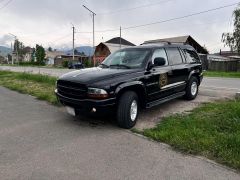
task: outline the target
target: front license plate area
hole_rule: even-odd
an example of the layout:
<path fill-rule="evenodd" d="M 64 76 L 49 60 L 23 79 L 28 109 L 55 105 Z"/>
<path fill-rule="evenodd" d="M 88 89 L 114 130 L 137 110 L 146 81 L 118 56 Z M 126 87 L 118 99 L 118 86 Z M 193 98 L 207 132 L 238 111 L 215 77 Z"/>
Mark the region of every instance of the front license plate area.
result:
<path fill-rule="evenodd" d="M 66 106 L 66 109 L 68 113 L 69 114 L 73 116 L 76 116 L 75 109 L 71 107 Z"/>

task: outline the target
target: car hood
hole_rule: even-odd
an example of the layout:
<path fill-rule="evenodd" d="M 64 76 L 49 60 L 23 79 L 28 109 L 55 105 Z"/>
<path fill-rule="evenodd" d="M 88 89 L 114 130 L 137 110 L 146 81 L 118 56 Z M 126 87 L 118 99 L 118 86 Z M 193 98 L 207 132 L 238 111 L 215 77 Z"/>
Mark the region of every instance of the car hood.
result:
<path fill-rule="evenodd" d="M 123 75 L 126 75 L 140 71 L 136 69 L 120 69 L 104 68 L 96 67 L 94 68 L 89 68 L 73 71 L 65 74 L 60 77 L 59 79 L 62 80 L 70 81 L 80 83 L 87 84 L 85 85 L 90 84 L 100 81 L 108 80 L 108 79 Z"/>

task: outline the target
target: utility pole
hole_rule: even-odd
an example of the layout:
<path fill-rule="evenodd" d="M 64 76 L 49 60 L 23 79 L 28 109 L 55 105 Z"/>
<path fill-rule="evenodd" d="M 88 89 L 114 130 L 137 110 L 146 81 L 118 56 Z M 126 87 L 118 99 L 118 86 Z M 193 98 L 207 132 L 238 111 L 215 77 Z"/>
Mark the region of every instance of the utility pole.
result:
<path fill-rule="evenodd" d="M 12 66 L 14 64 L 13 59 L 13 47 L 12 49 L 13 46 L 11 41 L 11 56 Z"/>
<path fill-rule="evenodd" d="M 121 38 L 122 40 L 121 35 L 121 25 L 120 27 L 120 43 L 119 41 L 120 45 L 120 50 L 121 48 Z"/>
<path fill-rule="evenodd" d="M 73 54 L 72 58 L 73 62 L 75 58 L 75 29 L 74 24 L 72 28 L 73 32 L 73 47 L 72 52 L 73 50 L 72 54 Z"/>
<path fill-rule="evenodd" d="M 93 20 L 93 50 L 95 46 L 95 19 L 96 13 L 95 13 L 84 5 L 82 6 L 89 11 L 91 14 L 92 12 Z M 93 53 L 94 67 L 95 65 L 95 58 Z"/>
<path fill-rule="evenodd" d="M 18 51 L 18 43 L 17 36 L 13 34 L 9 33 L 12 37 L 13 36 L 15 41 L 14 42 L 16 42 L 16 51 L 17 57 L 17 61 L 19 64 Z M 12 57 L 12 65 L 13 63 L 13 55 Z M 14 45 L 15 43 L 13 44 L 13 48 L 14 50 Z"/>

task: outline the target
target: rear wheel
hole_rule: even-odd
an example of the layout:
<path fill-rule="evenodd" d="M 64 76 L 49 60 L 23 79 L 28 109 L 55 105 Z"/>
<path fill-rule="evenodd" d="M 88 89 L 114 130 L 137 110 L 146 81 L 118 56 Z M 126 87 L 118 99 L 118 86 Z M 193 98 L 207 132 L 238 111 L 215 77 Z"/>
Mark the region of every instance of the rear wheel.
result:
<path fill-rule="evenodd" d="M 117 121 L 119 126 L 123 128 L 129 129 L 133 127 L 136 123 L 138 115 L 139 107 L 138 97 L 136 93 L 132 91 L 128 91 L 121 95 L 118 103 L 117 116 Z"/>
<path fill-rule="evenodd" d="M 185 99 L 190 100 L 191 100 L 195 99 L 198 93 L 198 85 L 199 87 L 198 83 L 198 79 L 196 77 L 192 76 L 188 82 L 187 85 L 186 90 Z"/>

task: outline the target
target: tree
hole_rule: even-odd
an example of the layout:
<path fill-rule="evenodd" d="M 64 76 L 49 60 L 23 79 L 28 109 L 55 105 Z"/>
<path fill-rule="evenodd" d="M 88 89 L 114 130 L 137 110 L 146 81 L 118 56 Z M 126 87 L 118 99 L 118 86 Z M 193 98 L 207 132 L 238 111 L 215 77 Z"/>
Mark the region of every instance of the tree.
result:
<path fill-rule="evenodd" d="M 85 53 L 84 52 L 80 52 L 76 49 L 74 49 L 74 54 L 76 55 L 80 55 L 85 56 Z"/>
<path fill-rule="evenodd" d="M 48 51 L 51 52 L 53 51 L 51 46 L 50 48 L 49 46 Z"/>
<path fill-rule="evenodd" d="M 74 49 L 74 54 L 76 55 L 80 54 L 79 53 L 77 49 Z"/>
<path fill-rule="evenodd" d="M 34 63 L 35 59 L 35 57 L 36 51 L 34 47 L 33 50 L 31 57 L 31 62 Z"/>
<path fill-rule="evenodd" d="M 19 60 L 21 61 L 22 57 L 23 59 L 24 51 L 24 47 L 23 42 L 20 42 L 17 38 L 14 42 L 14 44 L 13 48 L 14 52 L 18 55 Z"/>
<path fill-rule="evenodd" d="M 37 44 L 36 43 L 35 57 L 36 55 L 37 64 L 42 65 L 46 64 L 45 63 L 44 58 L 45 60 L 45 49 L 41 46 Z"/>
<path fill-rule="evenodd" d="M 231 51 L 238 51 L 236 52 L 240 53 L 240 8 L 238 7 L 233 11 L 234 23 L 234 29 L 232 33 L 228 32 L 229 33 L 223 33 L 222 36 L 222 42 L 225 43 L 226 46 L 230 47 Z"/>
<path fill-rule="evenodd" d="M 84 52 L 80 52 L 79 56 L 80 55 L 85 56 L 85 53 Z"/>

